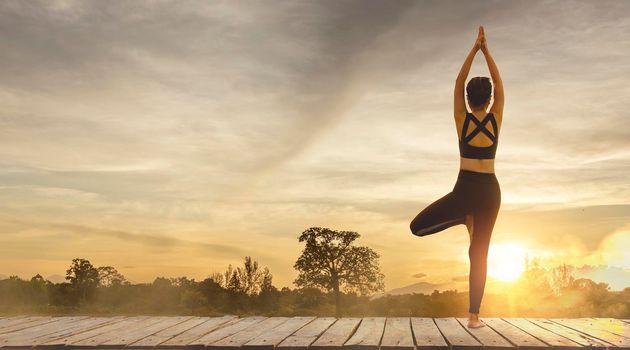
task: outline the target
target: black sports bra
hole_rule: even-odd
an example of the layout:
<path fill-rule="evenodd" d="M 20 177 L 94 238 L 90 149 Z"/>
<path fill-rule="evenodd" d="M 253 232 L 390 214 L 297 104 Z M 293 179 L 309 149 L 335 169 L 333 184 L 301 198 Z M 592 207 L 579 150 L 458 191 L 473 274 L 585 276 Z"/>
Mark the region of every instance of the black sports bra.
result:
<path fill-rule="evenodd" d="M 493 112 L 489 112 L 483 120 L 479 121 L 472 113 L 466 112 L 466 115 L 461 133 L 462 137 L 459 141 L 460 156 L 465 158 L 482 159 L 494 159 L 495 157 L 497 147 L 499 131 Z M 482 132 L 491 139 L 493 143 L 491 146 L 483 147 L 478 147 L 467 144 L 468 142 L 474 138 L 479 132 Z M 468 127 L 471 120 L 477 125 L 471 133 L 467 135 Z M 496 135 L 493 135 L 486 127 L 489 120 L 492 124 L 493 129 Z"/>

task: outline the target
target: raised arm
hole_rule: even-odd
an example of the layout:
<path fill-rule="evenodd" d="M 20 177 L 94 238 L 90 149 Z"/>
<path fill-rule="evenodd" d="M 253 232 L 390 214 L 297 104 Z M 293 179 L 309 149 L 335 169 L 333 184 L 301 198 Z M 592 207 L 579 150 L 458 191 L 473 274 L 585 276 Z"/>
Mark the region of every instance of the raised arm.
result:
<path fill-rule="evenodd" d="M 497 116 L 502 118 L 503 113 L 504 101 L 504 90 L 502 80 L 499 71 L 493 58 L 489 52 L 484 34 L 482 41 L 481 49 L 486 59 L 494 87 L 494 101 L 492 106 L 490 110 L 492 112 Z"/>
<path fill-rule="evenodd" d="M 466 113 L 465 97 L 464 88 L 465 82 L 469 73 L 473 60 L 477 52 L 481 47 L 483 36 L 483 29 L 480 25 L 479 33 L 475 43 L 475 44 L 467 56 L 457 76 L 454 91 L 454 113 L 455 117 L 462 114 Z"/>

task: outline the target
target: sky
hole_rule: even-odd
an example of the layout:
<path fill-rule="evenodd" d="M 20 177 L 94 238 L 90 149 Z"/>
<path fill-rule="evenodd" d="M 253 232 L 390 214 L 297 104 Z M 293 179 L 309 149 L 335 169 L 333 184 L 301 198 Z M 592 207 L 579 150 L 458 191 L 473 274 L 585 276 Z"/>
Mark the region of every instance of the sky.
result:
<path fill-rule="evenodd" d="M 630 126 L 627 101 L 630 94 L 630 2 L 622 1 L 258 1 L 0 1 L 0 276 L 64 275 L 73 258 L 87 258 L 95 266 L 114 266 L 133 283 L 150 282 L 159 276 L 203 279 L 251 256 L 272 271 L 275 286 L 295 288 L 293 266 L 303 248 L 296 238 L 310 226 L 356 231 L 362 236 L 355 242 L 377 250 L 387 290 L 422 282 L 467 290 L 469 236 L 463 224 L 424 238 L 412 235 L 408 224 L 424 207 L 452 190 L 460 164 L 453 118 L 453 87 L 460 68 L 483 24 L 489 48 L 500 70 L 505 90 L 505 107 L 495 167 L 503 198 L 489 253 L 489 286 L 502 278 L 501 268 L 518 269 L 524 257 L 540 259 L 545 267 L 568 263 L 617 290 L 630 285 Z M 482 53 L 477 54 L 468 78 L 489 75 Z"/>

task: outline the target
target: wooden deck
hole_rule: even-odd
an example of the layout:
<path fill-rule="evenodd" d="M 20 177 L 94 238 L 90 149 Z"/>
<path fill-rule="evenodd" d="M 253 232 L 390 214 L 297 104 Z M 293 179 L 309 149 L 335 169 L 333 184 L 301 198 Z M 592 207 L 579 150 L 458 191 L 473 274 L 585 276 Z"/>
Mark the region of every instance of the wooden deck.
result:
<path fill-rule="evenodd" d="M 114 316 L 110 317 L 66 316 L 24 316 L 0 317 L 0 349 L 35 348 L 39 349 L 68 348 L 155 348 L 166 349 L 185 348 L 196 349 L 209 347 L 213 350 L 234 350 L 238 348 L 254 350 L 296 350 L 300 349 L 329 350 L 342 347 L 346 350 L 447 350 L 473 350 L 477 349 L 504 350 L 520 348 L 525 350 L 540 349 L 630 349 L 630 320 L 607 318 L 547 319 L 539 318 L 481 318 L 489 326 L 476 329 L 467 329 L 465 318 L 379 317 L 352 318 L 314 317 L 270 317 L 256 316 L 239 318 L 231 315 L 218 317 L 173 316 L 169 317 L 141 316 Z"/>

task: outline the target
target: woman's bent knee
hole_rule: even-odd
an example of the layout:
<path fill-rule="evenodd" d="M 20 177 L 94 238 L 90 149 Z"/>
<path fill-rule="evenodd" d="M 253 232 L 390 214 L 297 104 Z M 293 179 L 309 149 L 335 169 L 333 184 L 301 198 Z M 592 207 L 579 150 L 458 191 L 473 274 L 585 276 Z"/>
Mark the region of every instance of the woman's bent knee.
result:
<path fill-rule="evenodd" d="M 415 220 L 411 222 L 410 227 L 412 233 L 417 236 L 424 236 L 436 233 L 452 226 L 463 223 L 465 219 L 463 218 L 454 218 L 439 222 L 425 223 L 420 223 Z"/>
<path fill-rule="evenodd" d="M 409 226 L 411 231 L 413 235 L 418 236 L 423 236 L 427 234 L 428 233 L 427 226 L 427 225 L 423 223 L 419 220 L 417 218 L 412 221 L 411 222 Z"/>
<path fill-rule="evenodd" d="M 421 228 L 418 228 L 414 221 L 412 221 L 409 226 L 410 228 L 411 233 L 416 236 L 420 236 L 422 235 L 418 233 L 421 231 Z"/>

